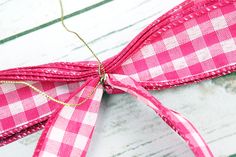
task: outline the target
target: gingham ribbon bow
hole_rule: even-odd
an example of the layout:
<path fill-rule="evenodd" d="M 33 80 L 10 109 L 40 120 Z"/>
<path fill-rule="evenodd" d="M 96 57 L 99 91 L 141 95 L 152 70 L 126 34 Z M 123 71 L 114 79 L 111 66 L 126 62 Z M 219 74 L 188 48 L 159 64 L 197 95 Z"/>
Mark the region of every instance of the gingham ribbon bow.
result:
<path fill-rule="evenodd" d="M 186 141 L 195 156 L 200 157 L 206 157 L 213 156 L 208 146 L 198 132 L 188 120 L 178 113 L 164 106 L 146 90 L 158 90 L 192 83 L 230 73 L 236 70 L 236 4 L 235 0 L 225 1 L 209 0 L 201 1 L 195 1 L 187 0 L 156 20 L 147 27 L 125 48 L 117 55 L 103 62 L 103 65 L 106 72 L 106 79 L 103 85 L 99 85 L 92 97 L 83 104 L 75 107 L 71 107 L 60 105 L 49 101 L 24 85 L 0 84 L 0 117 L 1 121 L 0 126 L 1 131 L 0 138 L 1 146 L 6 144 L 43 128 L 44 129 L 34 153 L 34 156 L 59 156 L 63 157 L 72 156 L 85 156 L 91 139 L 94 128 L 101 99 L 104 89 L 110 94 L 126 92 L 132 95 L 150 107 L 175 131 Z M 3 71 L 0 72 L 0 80 L 16 80 L 33 81 L 32 84 L 46 93 L 58 99 L 72 103 L 78 103 L 84 100 L 88 94 L 97 85 L 100 80 L 97 62 L 86 62 L 68 63 L 62 62 L 30 67 L 17 68 Z"/>

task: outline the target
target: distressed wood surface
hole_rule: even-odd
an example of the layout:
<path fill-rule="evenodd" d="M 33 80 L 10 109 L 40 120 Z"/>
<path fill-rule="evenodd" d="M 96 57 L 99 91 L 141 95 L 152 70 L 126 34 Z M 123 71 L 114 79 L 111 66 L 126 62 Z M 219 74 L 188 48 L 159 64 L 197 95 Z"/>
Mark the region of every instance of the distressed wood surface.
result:
<path fill-rule="evenodd" d="M 78 39 L 64 30 L 58 20 L 60 13 L 58 0 L 40 0 L 34 1 L 0 0 L 0 69 L 13 68 L 11 67 L 34 65 L 57 61 L 76 61 L 93 59 L 88 51 L 81 44 Z M 172 131 L 160 118 L 155 115 L 153 111 L 128 94 L 116 95 L 108 95 L 104 94 L 95 132 L 88 153 L 88 157 L 175 157 L 189 157 L 193 156 L 189 149 L 179 136 Z M 148 24 L 174 6 L 184 0 L 137 0 L 107 0 L 101 1 L 97 0 L 81 1 L 70 0 L 64 2 L 67 25 L 72 29 L 80 33 L 91 46 L 101 59 L 104 60 L 117 53 Z M 236 79 L 236 75 L 232 74 L 231 75 L 193 85 L 152 92 L 163 104 L 181 113 L 189 119 L 199 130 L 208 143 L 216 157 L 226 157 L 236 153 Z M 0 156 L 9 157 L 22 156 L 26 157 L 32 155 L 35 146 L 41 132 L 39 132 L 0 148 Z"/>

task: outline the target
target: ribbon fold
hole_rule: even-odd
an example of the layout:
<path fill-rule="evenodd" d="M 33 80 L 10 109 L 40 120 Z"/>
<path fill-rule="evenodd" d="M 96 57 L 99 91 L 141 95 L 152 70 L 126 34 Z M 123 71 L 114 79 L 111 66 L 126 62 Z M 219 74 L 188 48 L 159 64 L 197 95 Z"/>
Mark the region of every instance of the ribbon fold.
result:
<path fill-rule="evenodd" d="M 47 123 L 47 124 L 35 150 L 34 157 L 43 156 L 73 156 L 71 157 L 82 156 L 80 157 L 86 156 L 87 149 L 90 142 L 95 125 L 103 92 L 102 85 L 96 90 L 94 95 L 87 101 L 83 105 L 74 107 L 60 106 Z M 206 156 L 212 157 L 213 155 L 210 150 L 206 143 L 192 124 L 185 118 L 178 113 L 167 108 L 163 106 L 160 102 L 141 86 L 133 79 L 128 76 L 124 75 L 112 74 L 106 74 L 106 83 L 112 87 L 121 90 L 130 94 L 134 96 L 139 100 L 143 102 L 154 110 L 170 127 L 182 137 L 189 146 L 195 155 L 196 156 Z M 99 78 L 95 79 L 90 79 L 86 81 L 84 86 L 81 87 L 66 101 L 72 103 L 78 103 L 86 99 L 86 97 L 96 86 L 100 79 Z"/>
<path fill-rule="evenodd" d="M 18 84 L 0 84 L 0 146 L 4 145 L 44 128 L 43 132 L 38 143 L 33 156 L 48 157 L 58 156 L 65 157 L 69 156 L 73 157 L 77 156 L 85 157 L 91 140 L 97 117 L 102 96 L 104 91 L 110 94 L 115 94 L 126 92 L 132 95 L 153 109 L 173 130 L 179 134 L 188 145 L 196 157 L 212 157 L 213 155 L 208 146 L 194 126 L 185 118 L 180 114 L 164 106 L 146 90 L 157 90 L 194 83 L 205 80 L 225 75 L 236 71 L 236 0 L 200 0 L 196 1 L 188 0 L 174 8 L 156 20 L 148 26 L 138 35 L 118 54 L 102 63 L 106 77 L 104 84 L 98 86 L 91 97 L 81 105 L 73 107 L 63 106 L 48 100 L 39 94 L 34 92 L 28 87 Z M 88 94 L 96 87 L 101 80 L 101 76 L 99 68 L 96 62 L 89 61 L 71 63 L 63 62 L 51 63 L 43 65 L 10 69 L 0 71 L 0 80 L 9 80 L 26 81 L 56 99 L 66 102 L 74 104 L 80 103 L 86 99 Z"/>

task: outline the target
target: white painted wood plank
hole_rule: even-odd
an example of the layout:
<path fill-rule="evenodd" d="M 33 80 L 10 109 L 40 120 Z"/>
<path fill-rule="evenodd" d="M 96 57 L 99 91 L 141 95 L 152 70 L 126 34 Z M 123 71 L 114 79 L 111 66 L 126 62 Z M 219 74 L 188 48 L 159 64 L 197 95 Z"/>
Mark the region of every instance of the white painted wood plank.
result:
<path fill-rule="evenodd" d="M 100 117 L 91 146 L 89 154 L 89 157 L 97 156 L 95 154 L 101 154 L 107 157 L 116 156 L 120 157 L 137 156 L 153 156 L 157 157 L 162 156 L 192 156 L 191 152 L 182 140 L 174 133 L 170 130 L 168 126 L 161 121 L 160 118 L 156 117 L 154 112 L 141 103 L 136 101 L 135 99 L 125 93 L 124 95 L 118 95 L 106 96 L 103 102 L 103 109 L 99 115 Z M 236 109 L 236 76 L 227 76 L 229 77 L 212 80 L 189 86 L 175 88 L 157 92 L 158 91 L 152 92 L 163 104 L 181 113 L 191 121 L 198 129 L 208 143 L 216 157 L 224 157 L 235 153 L 236 123 L 236 117 L 235 113 Z"/>
<path fill-rule="evenodd" d="M 59 1 L 57 0 L 38 0 L 34 1 L 30 0 L 24 0 L 23 2 L 18 0 L 1 0 L 0 3 L 0 18 L 1 16 L 0 25 L 0 38 L 2 39 L 15 34 L 37 26 L 47 22 L 49 21 L 60 17 L 60 10 Z M 75 11 L 80 10 L 87 7 L 97 3 L 101 2 L 101 0 L 72 0 L 68 1 L 64 0 L 63 2 L 65 15 L 69 14 Z"/>
<path fill-rule="evenodd" d="M 175 156 L 192 156 L 191 152 L 183 141 L 147 107 L 127 94 L 121 95 L 105 95 L 103 100 L 95 133 L 89 150 L 88 157 L 129 157 L 133 156 L 146 157 Z M 199 84 L 156 92 L 151 92 L 165 105 L 183 114 L 193 122 L 210 145 L 214 153 L 218 157 L 224 157 L 235 153 L 236 137 L 236 117 L 235 113 L 236 109 L 236 88 L 235 75 L 211 81 L 207 81 Z M 166 0 L 164 4 L 162 0 L 131 0 L 127 1 L 123 0 L 117 0 L 70 19 L 66 20 L 67 25 L 80 33 L 90 44 L 103 60 L 117 53 L 138 33 L 148 24 L 163 13 L 182 1 L 183 0 Z M 86 49 L 80 47 L 79 41 L 73 36 L 64 31 L 60 24 L 56 24 L 8 42 L 0 46 L 0 69 L 4 69 L 18 66 L 42 64 L 54 61 L 77 61 L 87 59 L 91 56 Z M 13 34 L 54 18 L 58 16 L 58 4 L 51 4 L 57 1 L 21 1 L 11 0 L 6 3 L 0 2 L 0 16 L 4 12 L 20 8 L 12 8 L 9 3 L 20 4 L 24 8 L 26 4 L 30 4 L 32 13 L 38 18 L 36 23 L 17 15 L 12 15 L 5 18 L 9 20 L 4 30 L 0 22 L 0 30 L 7 31 L 2 35 L 5 37 Z M 40 133 L 37 133 L 8 145 L 0 148 L 0 156 L 9 157 L 17 156 L 19 153 L 23 156 L 31 156 Z M 79 7 L 82 8 L 96 1 L 81 1 Z M 35 7 L 40 2 L 45 13 L 40 14 Z M 69 8 L 67 12 L 71 12 L 74 4 L 66 1 L 65 8 Z M 21 15 L 24 17 L 29 10 L 26 9 Z"/>
<path fill-rule="evenodd" d="M 147 25 L 156 18 L 180 2 L 180 0 L 170 1 L 170 3 L 161 4 L 162 2 L 154 0 L 151 0 L 146 3 L 141 3 L 145 0 L 131 0 L 129 1 L 122 0 L 118 1 L 114 1 L 78 16 L 69 19 L 65 21 L 70 28 L 80 33 L 84 37 L 87 42 L 93 41 L 90 45 L 103 61 L 117 53 Z M 56 24 L 21 37 L 7 43 L 0 45 L 0 69 L 4 69 L 19 66 L 36 65 L 56 61 L 80 61 L 90 57 L 91 55 L 84 47 L 80 48 L 81 44 L 75 36 L 65 31 L 62 27 L 60 23 Z"/>

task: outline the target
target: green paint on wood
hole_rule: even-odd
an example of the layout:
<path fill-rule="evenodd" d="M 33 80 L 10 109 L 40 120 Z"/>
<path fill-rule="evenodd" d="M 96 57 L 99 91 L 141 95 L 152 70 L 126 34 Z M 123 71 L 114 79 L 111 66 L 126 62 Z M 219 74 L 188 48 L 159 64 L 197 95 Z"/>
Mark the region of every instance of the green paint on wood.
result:
<path fill-rule="evenodd" d="M 1 40 L 0 41 L 0 45 L 9 41 L 13 40 L 17 38 L 28 34 L 41 29 L 54 24 L 60 22 L 60 18 L 56 18 L 58 19 L 55 19 L 46 23 L 40 25 L 30 29 L 24 31 L 19 33 L 3 39 Z M 64 19 L 67 19 L 78 15 L 86 12 L 93 9 L 103 5 L 112 1 L 114 0 L 105 0 L 103 1 L 102 1 L 98 3 L 94 4 L 90 6 L 74 12 L 65 16 L 64 15 Z"/>
<path fill-rule="evenodd" d="M 232 73 L 222 76 L 222 77 L 226 78 L 229 77 L 236 76 L 236 72 L 232 72 Z"/>
<path fill-rule="evenodd" d="M 233 154 L 228 157 L 236 157 L 236 154 Z"/>

